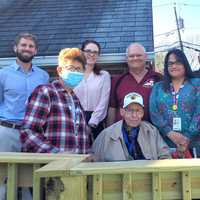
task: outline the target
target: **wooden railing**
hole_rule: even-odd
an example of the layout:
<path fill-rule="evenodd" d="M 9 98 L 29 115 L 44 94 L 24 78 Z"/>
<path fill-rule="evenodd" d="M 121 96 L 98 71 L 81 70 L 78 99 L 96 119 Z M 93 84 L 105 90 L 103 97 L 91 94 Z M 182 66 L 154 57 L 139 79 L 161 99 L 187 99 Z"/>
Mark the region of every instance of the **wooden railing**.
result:
<path fill-rule="evenodd" d="M 84 160 L 87 156 L 86 155 L 64 154 L 46 154 L 26 153 L 0 153 L 0 184 L 3 184 L 6 180 L 7 184 L 7 200 L 16 200 L 17 198 L 17 188 L 20 187 L 33 187 L 34 192 L 36 187 L 39 190 L 37 187 L 38 182 L 37 181 L 33 175 L 35 170 L 36 170 L 49 163 L 54 162 L 61 162 L 59 161 L 70 163 L 79 163 Z M 59 169 L 59 165 L 57 165 L 58 170 Z"/>
<path fill-rule="evenodd" d="M 162 200 L 178 199 L 183 200 L 200 199 L 200 159 L 181 159 L 179 160 L 136 161 L 96 163 L 80 163 L 70 168 L 67 163 L 61 167 L 57 168 L 56 166 L 56 162 L 47 165 L 40 169 L 36 170 L 35 175 L 38 180 L 45 177 L 59 177 L 64 186 L 56 198 L 60 200 L 63 199 L 77 200 L 79 199 L 84 200 L 88 199 L 97 200 Z M 55 197 L 51 198 L 51 194 L 46 199 L 55 199 Z M 38 196 L 34 199 L 38 200 Z"/>
<path fill-rule="evenodd" d="M 141 200 L 168 200 L 172 199 L 181 200 L 200 199 L 200 159 L 161 160 L 153 161 L 148 160 L 140 161 L 109 162 L 89 163 L 84 161 L 87 155 L 48 154 L 44 154 L 0 153 L 0 178 L 7 177 L 7 186 L 8 190 L 7 195 L 7 200 L 16 200 L 17 187 L 22 186 L 28 187 L 33 187 L 33 199 L 36 200 L 44 199 L 41 195 L 41 189 L 46 190 L 46 195 L 45 199 L 52 200 Z"/>

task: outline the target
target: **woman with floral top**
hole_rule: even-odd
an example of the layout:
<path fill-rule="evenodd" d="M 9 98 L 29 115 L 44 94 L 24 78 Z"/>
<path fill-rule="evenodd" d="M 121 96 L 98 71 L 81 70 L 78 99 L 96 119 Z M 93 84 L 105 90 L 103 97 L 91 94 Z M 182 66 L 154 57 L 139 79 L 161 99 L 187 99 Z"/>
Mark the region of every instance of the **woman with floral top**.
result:
<path fill-rule="evenodd" d="M 164 77 L 163 81 L 156 84 L 153 89 L 151 94 L 150 101 L 150 114 L 152 122 L 155 126 L 157 126 L 163 136 L 163 137 L 170 147 L 174 147 L 181 148 L 186 150 L 193 139 L 200 135 L 200 78 L 193 78 L 192 71 L 184 52 L 178 49 L 171 49 L 167 54 L 165 58 L 164 65 Z"/>

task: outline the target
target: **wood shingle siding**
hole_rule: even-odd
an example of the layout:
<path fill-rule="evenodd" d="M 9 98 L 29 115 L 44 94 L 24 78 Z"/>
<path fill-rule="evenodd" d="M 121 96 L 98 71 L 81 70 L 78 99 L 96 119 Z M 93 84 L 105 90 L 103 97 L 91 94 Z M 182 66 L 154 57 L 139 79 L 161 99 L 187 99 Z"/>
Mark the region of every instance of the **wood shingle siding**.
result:
<path fill-rule="evenodd" d="M 10 1 L 10 5 L 1 9 L 0 22 L 1 31 L 0 32 L 0 58 L 10 57 L 14 56 L 12 49 L 13 41 L 16 35 L 20 32 L 26 32 L 28 31 L 37 35 L 39 42 L 39 49 L 38 56 L 43 56 L 58 55 L 59 50 L 66 47 L 80 46 L 81 42 L 87 39 L 95 39 L 102 45 L 102 53 L 106 54 L 113 53 L 113 54 L 124 53 L 127 45 L 133 42 L 139 42 L 143 44 L 148 52 L 154 51 L 153 41 L 152 10 L 152 0 L 103 0 L 99 1 L 91 0 L 75 0 L 71 1 L 67 0 L 31 0 Z"/>

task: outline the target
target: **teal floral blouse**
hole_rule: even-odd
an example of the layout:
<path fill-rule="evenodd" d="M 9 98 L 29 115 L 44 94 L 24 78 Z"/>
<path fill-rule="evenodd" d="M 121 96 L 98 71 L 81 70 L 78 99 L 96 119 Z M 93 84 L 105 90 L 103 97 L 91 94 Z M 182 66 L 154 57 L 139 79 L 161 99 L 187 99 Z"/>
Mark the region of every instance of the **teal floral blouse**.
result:
<path fill-rule="evenodd" d="M 165 92 L 163 89 L 163 82 L 160 82 L 154 85 L 150 98 L 150 115 L 152 123 L 158 128 L 166 142 L 172 147 L 175 145 L 170 141 L 166 135 L 169 132 L 173 130 L 173 118 L 177 117 L 181 119 L 181 128 L 180 132 L 184 135 L 190 139 L 194 136 L 200 135 L 200 78 L 192 78 L 184 83 L 183 87 L 179 91 L 177 95 L 177 109 L 175 112 L 173 109 L 174 101 L 174 97 L 173 92 Z"/>

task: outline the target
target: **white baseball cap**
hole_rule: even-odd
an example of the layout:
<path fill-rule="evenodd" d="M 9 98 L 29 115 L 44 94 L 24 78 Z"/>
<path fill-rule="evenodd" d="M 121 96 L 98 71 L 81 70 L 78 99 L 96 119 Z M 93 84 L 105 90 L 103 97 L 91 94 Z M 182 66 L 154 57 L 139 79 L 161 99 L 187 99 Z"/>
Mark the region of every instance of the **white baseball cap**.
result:
<path fill-rule="evenodd" d="M 134 103 L 140 104 L 143 108 L 144 106 L 143 99 L 141 95 L 137 93 L 133 92 L 128 94 L 124 97 L 124 101 L 123 108 L 126 108 L 129 104 Z"/>

